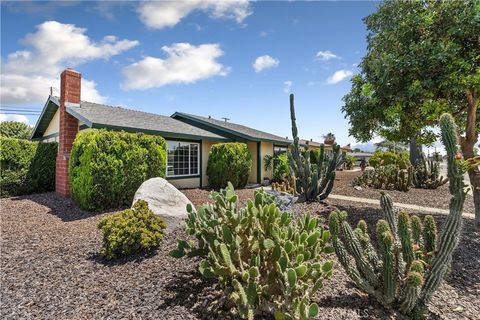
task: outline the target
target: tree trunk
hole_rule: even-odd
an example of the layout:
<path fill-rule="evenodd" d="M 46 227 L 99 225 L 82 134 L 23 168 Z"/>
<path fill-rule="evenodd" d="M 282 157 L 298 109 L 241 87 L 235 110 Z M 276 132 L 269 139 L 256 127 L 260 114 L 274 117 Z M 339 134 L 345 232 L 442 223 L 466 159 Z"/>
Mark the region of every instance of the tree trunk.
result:
<path fill-rule="evenodd" d="M 422 151 L 422 149 L 421 145 L 418 145 L 417 142 L 417 135 L 416 135 L 410 139 L 410 148 L 409 153 L 410 161 L 412 165 L 415 165 L 418 159 L 420 159 L 420 155 Z"/>
<path fill-rule="evenodd" d="M 465 137 L 460 137 L 462 151 L 464 159 L 469 159 L 474 157 L 474 148 L 479 136 L 476 131 L 476 122 L 478 102 L 473 91 L 466 90 L 467 103 L 468 103 L 466 124 Z M 475 227 L 480 230 L 480 172 L 478 166 L 468 169 L 469 178 L 474 199 L 475 213 Z"/>

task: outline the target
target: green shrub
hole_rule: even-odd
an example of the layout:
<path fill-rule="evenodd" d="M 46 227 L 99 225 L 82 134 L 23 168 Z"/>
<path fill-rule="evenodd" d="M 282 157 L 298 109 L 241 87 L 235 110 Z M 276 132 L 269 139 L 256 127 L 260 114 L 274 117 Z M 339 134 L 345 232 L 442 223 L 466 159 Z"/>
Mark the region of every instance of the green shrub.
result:
<path fill-rule="evenodd" d="M 322 261 L 325 253 L 330 253 L 334 251 L 332 247 L 327 246 L 331 232 L 322 228 L 318 219 L 307 214 L 295 220 L 290 212 L 281 212 L 274 202 L 274 198 L 262 190 L 254 192 L 254 201 L 248 200 L 246 206 L 241 208 L 233 187 L 230 183 L 227 189 L 211 194 L 215 204 L 206 204 L 196 212 L 191 205 L 187 207 L 188 215 L 186 226 L 187 233 L 195 237 L 197 241 L 189 241 L 179 240 L 177 249 L 172 251 L 171 255 L 178 258 L 185 256 L 199 256 L 203 258 L 199 265 L 199 270 L 204 276 L 217 279 L 229 297 L 235 304 L 242 318 L 253 319 L 254 315 L 263 312 L 274 314 L 276 319 L 312 319 L 318 314 L 318 305 L 309 301 L 323 285 L 323 281 L 332 275 L 333 261 Z"/>
<path fill-rule="evenodd" d="M 165 177 L 166 171 L 166 147 L 165 140 L 159 136 L 109 131 L 103 130 L 86 130 L 79 133 L 74 142 L 69 162 L 69 172 L 72 197 L 80 207 L 88 210 L 116 208 L 130 205 L 137 189 L 146 180 L 153 177 Z"/>
<path fill-rule="evenodd" d="M 213 145 L 210 151 L 207 167 L 207 173 L 209 181 L 209 185 L 214 188 L 221 188 L 226 187 L 228 182 L 231 182 L 235 188 L 242 188 L 247 184 L 249 175 L 252 167 L 252 157 L 246 144 L 242 143 L 221 143 Z"/>
<path fill-rule="evenodd" d="M 388 151 L 376 151 L 369 160 L 369 165 L 376 168 L 376 167 L 381 166 L 396 165 L 400 167 L 400 169 L 406 169 L 411 165 L 409 159 L 409 155 L 407 152 L 395 153 Z"/>
<path fill-rule="evenodd" d="M 132 254 L 158 247 L 164 236 L 165 222 L 148 208 L 148 203 L 143 200 L 139 200 L 134 204 L 133 208 L 105 217 L 99 222 L 98 227 L 103 233 L 103 246 L 101 250 L 101 254 L 105 259 L 110 260 L 120 256 Z"/>
<path fill-rule="evenodd" d="M 55 170 L 56 158 L 58 150 L 58 144 L 54 142 L 47 143 L 37 142 L 33 142 L 12 138 L 6 138 L 0 137 L 0 145 L 1 149 L 0 156 L 0 193 L 1 197 L 5 197 L 52 191 L 55 189 Z"/>
<path fill-rule="evenodd" d="M 345 158 L 345 162 L 346 168 L 347 170 L 351 170 L 353 169 L 355 165 L 356 159 L 354 156 L 348 155 Z"/>

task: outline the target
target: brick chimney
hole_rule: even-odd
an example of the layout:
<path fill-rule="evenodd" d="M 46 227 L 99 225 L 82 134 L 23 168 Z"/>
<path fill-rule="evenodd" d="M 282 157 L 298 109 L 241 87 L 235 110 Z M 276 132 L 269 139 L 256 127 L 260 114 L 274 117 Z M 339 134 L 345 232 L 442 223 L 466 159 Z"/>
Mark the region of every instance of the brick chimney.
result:
<path fill-rule="evenodd" d="M 70 192 L 68 170 L 68 162 L 72 145 L 78 131 L 78 120 L 66 112 L 65 103 L 80 103 L 81 79 L 81 74 L 72 69 L 66 69 L 61 73 L 60 96 L 59 131 L 59 147 L 56 162 L 56 192 L 63 197 L 70 197 Z"/>

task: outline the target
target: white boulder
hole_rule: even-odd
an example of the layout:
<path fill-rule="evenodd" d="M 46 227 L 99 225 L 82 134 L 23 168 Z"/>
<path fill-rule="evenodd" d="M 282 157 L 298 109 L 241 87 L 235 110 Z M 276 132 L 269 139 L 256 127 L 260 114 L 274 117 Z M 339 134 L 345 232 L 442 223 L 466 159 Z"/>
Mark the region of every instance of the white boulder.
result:
<path fill-rule="evenodd" d="M 155 177 L 143 182 L 135 194 L 132 205 L 139 200 L 143 200 L 147 202 L 150 210 L 157 215 L 163 218 L 167 225 L 167 231 L 170 231 L 178 226 L 184 225 L 184 221 L 187 216 L 186 206 L 191 203 L 187 197 L 181 192 L 166 180 L 159 177 Z"/>

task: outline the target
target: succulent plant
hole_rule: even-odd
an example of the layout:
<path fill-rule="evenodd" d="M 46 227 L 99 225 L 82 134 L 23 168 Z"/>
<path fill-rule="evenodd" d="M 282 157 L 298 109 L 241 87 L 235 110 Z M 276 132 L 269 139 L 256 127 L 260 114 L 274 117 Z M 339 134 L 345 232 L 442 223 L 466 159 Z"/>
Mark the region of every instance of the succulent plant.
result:
<path fill-rule="evenodd" d="M 458 148 L 457 133 L 455 124 L 451 115 L 443 114 L 440 120 L 442 139 L 448 154 L 448 175 L 450 183 L 449 189 L 452 196 L 449 214 L 438 238 L 436 224 L 433 216 L 426 216 L 423 222 L 416 216 L 410 216 L 406 213 L 394 210 L 391 198 L 387 194 L 382 194 L 380 201 L 384 214 L 384 219 L 379 220 L 376 226 L 378 250 L 374 249 L 367 232 L 367 225 L 361 220 L 354 231 L 346 221 L 347 212 L 335 211 L 331 213 L 329 222 L 333 246 L 340 262 L 352 280 L 363 290 L 376 299 L 387 308 L 397 308 L 403 313 L 414 319 L 422 319 L 427 304 L 445 276 L 451 264 L 453 251 L 458 243 L 461 230 L 461 216 L 466 193 L 463 175 L 465 169 L 464 161 L 455 158 Z M 353 257 L 354 265 L 350 262 Z"/>
<path fill-rule="evenodd" d="M 204 205 L 196 211 L 191 205 L 187 207 L 188 215 L 186 226 L 187 233 L 195 237 L 197 241 L 178 240 L 178 248 L 172 251 L 171 255 L 179 258 L 185 256 L 200 256 L 204 259 L 199 263 L 199 270 L 204 276 L 217 278 L 228 296 L 235 304 L 241 317 L 252 320 L 255 314 L 267 312 L 274 315 L 276 319 L 312 319 L 318 314 L 318 304 L 309 302 L 315 292 L 323 286 L 323 281 L 332 275 L 333 261 L 322 261 L 322 253 L 331 253 L 334 249 L 326 244 L 330 238 L 330 232 L 321 228 L 319 220 L 307 214 L 297 221 L 287 212 L 281 212 L 275 204 L 273 197 L 261 190 L 255 191 L 253 200 L 248 200 L 245 207 L 240 207 L 233 187 L 230 183 L 227 188 L 218 192 L 213 192 L 211 196 L 215 203 Z"/>
<path fill-rule="evenodd" d="M 429 189 L 436 189 L 440 186 L 444 185 L 449 180 L 440 175 L 440 164 L 432 160 L 427 159 L 424 153 L 422 153 L 420 158 L 415 166 L 413 173 L 413 182 L 414 186 L 418 188 Z"/>
<path fill-rule="evenodd" d="M 372 187 L 377 189 L 394 190 L 402 191 L 407 192 L 412 184 L 413 170 L 411 166 L 406 169 L 401 169 L 398 165 L 390 164 L 392 165 L 379 166 L 371 170 L 364 171 L 362 175 L 355 178 L 353 184 L 354 185 L 367 186 Z"/>
<path fill-rule="evenodd" d="M 293 144 L 291 149 L 288 154 L 289 165 L 291 173 L 294 175 L 296 192 L 299 196 L 298 202 L 309 201 L 320 201 L 326 199 L 333 188 L 337 168 L 342 164 L 343 160 L 340 151 L 340 146 L 333 143 L 331 155 L 325 152 L 324 145 L 320 145 L 320 152 L 318 158 L 317 163 L 311 163 L 310 150 L 307 148 L 304 152 L 300 147 L 294 107 L 294 95 L 290 94 L 290 108 L 292 127 Z"/>

